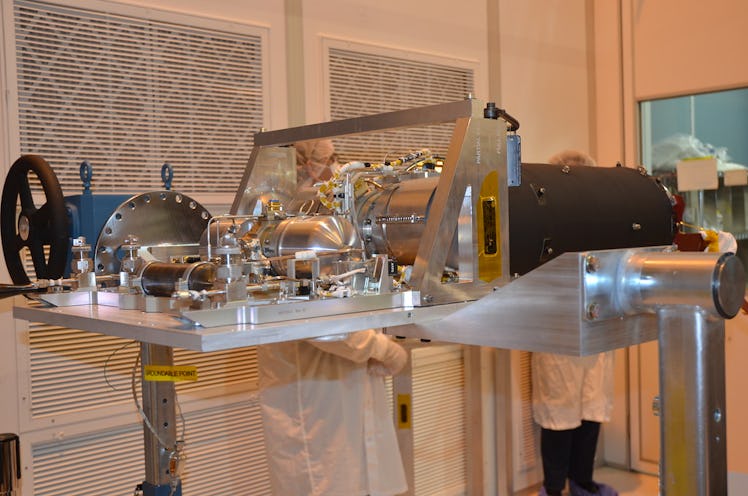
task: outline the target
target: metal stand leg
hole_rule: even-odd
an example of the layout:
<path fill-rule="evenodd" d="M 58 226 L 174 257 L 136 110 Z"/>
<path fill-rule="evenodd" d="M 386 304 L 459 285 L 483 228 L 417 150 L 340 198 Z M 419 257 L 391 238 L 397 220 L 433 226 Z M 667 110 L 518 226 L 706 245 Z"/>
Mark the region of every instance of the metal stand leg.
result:
<path fill-rule="evenodd" d="M 172 493 L 172 471 L 176 462 L 173 455 L 177 439 L 176 402 L 175 386 L 173 382 L 148 381 L 142 380 L 143 410 L 155 433 L 144 423 L 145 471 L 145 480 L 143 484 L 143 496 L 181 496 L 181 481 Z M 173 349 L 170 347 L 145 343 L 141 343 L 142 368 L 148 365 L 173 365 Z"/>
<path fill-rule="evenodd" d="M 668 306 L 658 310 L 659 334 L 659 365 L 661 408 L 661 429 L 660 494 L 667 496 L 714 496 L 727 494 L 725 361 L 724 348 L 725 325 L 723 319 L 715 318 L 699 307 Z"/>

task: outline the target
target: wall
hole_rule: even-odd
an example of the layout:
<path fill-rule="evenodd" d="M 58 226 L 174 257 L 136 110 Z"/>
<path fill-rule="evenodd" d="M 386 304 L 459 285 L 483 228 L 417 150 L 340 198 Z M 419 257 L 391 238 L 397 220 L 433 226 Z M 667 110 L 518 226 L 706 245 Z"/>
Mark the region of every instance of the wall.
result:
<path fill-rule="evenodd" d="M 597 81 L 596 128 L 599 157 L 623 156 L 626 164 L 636 164 L 639 159 L 639 101 L 742 87 L 748 86 L 748 67 L 744 63 L 744 49 L 748 44 L 748 35 L 742 26 L 748 15 L 748 4 L 737 0 L 723 0 L 707 3 L 690 0 L 619 0 L 615 2 L 595 2 L 594 28 L 595 35 L 595 76 Z M 748 332 L 743 324 L 744 316 L 728 323 L 727 349 L 728 463 L 732 482 L 748 473 L 748 457 L 743 456 L 740 448 L 748 438 L 748 430 L 742 421 L 748 412 L 748 403 L 736 386 L 743 372 L 737 358 L 748 354 Z M 657 373 L 655 364 L 646 373 Z M 631 432 L 632 437 L 638 436 L 638 432 Z"/>
<path fill-rule="evenodd" d="M 434 56 L 461 61 L 471 61 L 479 64 L 475 79 L 476 97 L 486 101 L 488 91 L 487 70 L 486 0 L 470 0 L 466 2 L 452 2 L 448 0 L 437 0 L 433 2 L 405 2 L 394 0 L 371 2 L 364 0 L 305 0 L 303 6 L 306 113 L 308 123 L 327 121 L 325 97 L 323 38 L 330 38 L 372 45 L 387 50 L 403 50 L 426 57 Z"/>
<path fill-rule="evenodd" d="M 711 91 L 748 85 L 748 67 L 745 63 L 745 48 L 748 44 L 748 33 L 745 29 L 745 22 L 748 17 L 748 3 L 738 0 L 717 0 L 710 2 L 701 2 L 697 0 L 625 0 L 624 5 L 630 10 L 633 33 L 633 47 L 634 95 L 640 100 Z"/>
<path fill-rule="evenodd" d="M 511 1 L 501 0 L 500 4 L 501 82 L 501 105 L 521 122 L 523 162 L 544 162 L 553 154 L 564 149 L 585 150 L 596 156 L 590 116 L 596 86 L 591 78 L 590 54 L 587 34 L 589 21 L 588 2 L 581 0 L 570 1 L 554 0 Z"/>

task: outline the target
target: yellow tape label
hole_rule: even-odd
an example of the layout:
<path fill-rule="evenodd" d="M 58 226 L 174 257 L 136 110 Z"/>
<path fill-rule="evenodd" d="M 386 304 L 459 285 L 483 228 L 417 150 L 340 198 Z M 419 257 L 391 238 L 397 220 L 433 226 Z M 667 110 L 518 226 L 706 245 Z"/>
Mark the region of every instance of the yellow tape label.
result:
<path fill-rule="evenodd" d="M 411 394 L 397 394 L 397 423 L 399 429 L 412 429 L 411 404 Z"/>
<path fill-rule="evenodd" d="M 154 365 L 146 365 L 144 368 L 144 380 L 149 381 L 173 382 L 188 381 L 198 381 L 197 366 L 176 366 Z"/>

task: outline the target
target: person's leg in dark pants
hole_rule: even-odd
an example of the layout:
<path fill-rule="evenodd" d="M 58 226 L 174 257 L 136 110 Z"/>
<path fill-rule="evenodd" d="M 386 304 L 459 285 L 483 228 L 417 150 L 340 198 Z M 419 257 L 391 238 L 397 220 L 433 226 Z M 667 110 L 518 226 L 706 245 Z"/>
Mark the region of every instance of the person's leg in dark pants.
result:
<path fill-rule="evenodd" d="M 573 430 L 571 453 L 569 468 L 569 478 L 581 487 L 592 493 L 597 493 L 597 486 L 593 480 L 593 475 L 596 449 L 600 430 L 601 423 L 583 420 L 581 425 Z"/>
<path fill-rule="evenodd" d="M 560 496 L 566 484 L 567 475 L 569 471 L 570 463 L 570 459 L 572 456 L 573 434 L 576 429 L 557 431 L 543 428 L 541 431 L 541 453 L 543 465 L 544 479 L 543 484 L 549 496 Z"/>

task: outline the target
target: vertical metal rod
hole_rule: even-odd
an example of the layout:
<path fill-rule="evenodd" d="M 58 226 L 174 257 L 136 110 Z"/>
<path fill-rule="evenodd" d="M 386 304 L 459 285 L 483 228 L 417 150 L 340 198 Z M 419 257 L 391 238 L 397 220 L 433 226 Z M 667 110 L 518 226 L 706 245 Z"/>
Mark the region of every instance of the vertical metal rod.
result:
<path fill-rule="evenodd" d="M 158 436 L 144 423 L 145 471 L 145 487 L 168 488 L 170 481 L 169 472 L 171 451 L 176 445 L 177 434 L 176 411 L 176 396 L 174 382 L 146 381 L 143 373 L 142 388 L 143 412 Z M 171 347 L 146 343 L 141 343 L 142 369 L 149 365 L 173 366 L 173 351 Z M 161 494 L 160 490 L 155 490 L 154 494 Z M 162 446 L 161 441 L 166 445 Z"/>
<path fill-rule="evenodd" d="M 727 494 L 725 385 L 724 320 L 712 316 L 700 307 L 690 306 L 666 306 L 658 310 L 659 344 L 659 365 L 661 408 L 661 429 L 660 494 L 667 496 L 714 496 Z"/>

